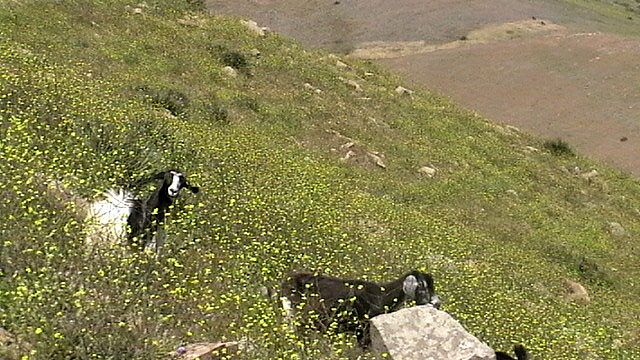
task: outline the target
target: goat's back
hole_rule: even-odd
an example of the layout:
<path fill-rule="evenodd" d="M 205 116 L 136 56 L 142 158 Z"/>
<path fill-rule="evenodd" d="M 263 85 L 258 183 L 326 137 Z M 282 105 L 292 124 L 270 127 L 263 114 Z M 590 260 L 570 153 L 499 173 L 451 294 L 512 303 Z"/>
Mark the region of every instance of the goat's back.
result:
<path fill-rule="evenodd" d="M 332 306 L 342 299 L 346 299 L 355 297 L 362 298 L 375 297 L 380 296 L 383 291 L 379 285 L 371 282 L 360 280 L 344 279 L 327 276 L 313 274 L 304 272 L 291 274 L 288 279 L 284 281 L 281 287 L 282 295 L 287 297 L 294 303 L 300 303 L 305 296 L 307 302 L 313 301 L 313 298 L 322 298 L 324 306 Z"/>

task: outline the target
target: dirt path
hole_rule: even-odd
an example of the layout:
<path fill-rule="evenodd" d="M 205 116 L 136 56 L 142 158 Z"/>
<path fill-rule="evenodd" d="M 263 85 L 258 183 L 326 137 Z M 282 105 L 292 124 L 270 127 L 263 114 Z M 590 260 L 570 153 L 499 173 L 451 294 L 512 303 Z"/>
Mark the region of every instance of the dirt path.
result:
<path fill-rule="evenodd" d="M 404 0 L 322 0 L 254 0 L 250 1 L 208 0 L 208 6 L 214 12 L 249 17 L 280 32 L 298 39 L 305 45 L 326 48 L 339 52 L 349 52 L 353 57 L 375 59 L 388 68 L 406 75 L 413 85 L 435 90 L 463 105 L 499 122 L 514 125 L 524 130 L 549 138 L 561 137 L 583 153 L 640 176 L 640 38 L 621 35 L 635 31 L 640 32 L 640 17 L 609 17 L 559 1 L 535 0 Z"/>

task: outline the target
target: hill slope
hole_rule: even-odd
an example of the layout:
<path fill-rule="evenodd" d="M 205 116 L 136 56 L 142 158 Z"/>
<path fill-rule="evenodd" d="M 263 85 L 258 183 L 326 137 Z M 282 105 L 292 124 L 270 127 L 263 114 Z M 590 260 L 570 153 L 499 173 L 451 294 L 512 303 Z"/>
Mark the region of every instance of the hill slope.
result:
<path fill-rule="evenodd" d="M 19 348 L 3 349 L 5 358 L 29 353 L 32 358 L 157 358 L 186 342 L 248 339 L 253 344 L 245 353 L 246 359 L 357 357 L 351 337 L 292 334 L 282 320 L 278 304 L 262 297 L 261 286 L 275 287 L 287 271 L 309 269 L 341 276 L 386 280 L 415 267 L 433 272 L 445 308 L 472 332 L 497 349 L 507 349 L 521 341 L 539 358 L 629 358 L 640 355 L 638 327 L 640 312 L 636 235 L 640 184 L 625 175 L 579 157 L 548 152 L 541 141 L 513 129 L 497 126 L 430 93 L 397 94 L 399 80 L 367 62 L 341 62 L 326 53 L 306 51 L 295 43 L 271 33 L 261 38 L 236 20 L 207 16 L 197 6 L 160 0 L 138 5 L 122 1 L 46 3 L 2 0 L 0 5 L 0 171 L 6 184 L 0 204 L 0 263 L 4 272 L 0 285 L 0 326 L 21 338 Z M 97 253 L 88 260 L 82 249 L 83 230 L 69 211 L 47 195 L 43 183 L 55 177 L 87 199 L 112 186 L 129 184 L 155 170 L 178 166 L 203 190 L 200 194 L 182 198 L 166 229 L 170 239 L 159 259 L 119 249 Z M 563 300 L 563 280 L 581 281 L 591 292 L 591 304 L 579 305 Z M 437 169 L 434 178 L 417 171 L 425 165 Z M 610 232 L 613 221 L 622 225 L 624 233 Z M 598 176 L 582 176 L 596 168 Z M 235 78 L 225 66 L 237 68 Z"/>
<path fill-rule="evenodd" d="M 452 98 L 457 104 L 474 110 L 495 122 L 512 125 L 542 137 L 561 138 L 570 143 L 580 153 L 640 176 L 640 161 L 637 156 L 640 146 L 640 97 L 636 85 L 640 77 L 640 68 L 637 64 L 640 48 L 640 3 L 634 0 L 567 0 L 563 1 L 493 0 L 437 1 L 398 0 L 393 2 L 377 0 L 366 1 L 247 1 L 207 0 L 211 12 L 249 17 L 308 45 L 345 53 L 350 57 L 373 60 L 400 74 L 413 86 L 420 86 Z"/>

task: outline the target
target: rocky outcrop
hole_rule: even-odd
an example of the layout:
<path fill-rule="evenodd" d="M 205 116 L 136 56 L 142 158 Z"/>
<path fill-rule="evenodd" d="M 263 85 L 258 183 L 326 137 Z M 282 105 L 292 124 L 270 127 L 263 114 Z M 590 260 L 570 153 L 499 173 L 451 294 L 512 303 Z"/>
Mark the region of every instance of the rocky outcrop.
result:
<path fill-rule="evenodd" d="M 388 353 L 393 360 L 495 360 L 495 352 L 491 348 L 469 333 L 452 317 L 447 313 L 436 309 L 430 306 L 416 306 L 371 318 L 371 329 L 372 351 L 379 353 Z"/>

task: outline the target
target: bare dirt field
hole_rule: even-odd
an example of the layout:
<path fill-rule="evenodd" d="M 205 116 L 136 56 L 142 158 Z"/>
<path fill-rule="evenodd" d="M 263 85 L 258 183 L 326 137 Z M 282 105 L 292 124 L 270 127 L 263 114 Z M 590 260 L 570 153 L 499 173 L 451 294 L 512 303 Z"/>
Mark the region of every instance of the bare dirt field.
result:
<path fill-rule="evenodd" d="M 596 33 L 568 34 L 565 30 L 550 35 L 445 49 L 428 53 L 381 60 L 384 64 L 406 75 L 413 82 L 447 95 L 468 108 L 476 110 L 494 121 L 514 125 L 545 137 L 560 137 L 582 152 L 640 176 L 640 71 L 640 41 L 607 34 Z"/>
<path fill-rule="evenodd" d="M 321 47 L 357 58 L 375 59 L 385 66 L 404 75 L 411 86 L 432 89 L 497 122 L 514 125 L 526 131 L 548 138 L 561 137 L 581 153 L 606 162 L 640 176 L 640 36 L 640 14 L 619 6 L 607 14 L 593 9 L 607 9 L 608 4 L 590 1 L 590 6 L 577 6 L 578 1 L 476 0 L 399 0 L 395 1 L 371 0 L 304 0 L 257 0 L 249 1 L 209 0 L 208 5 L 212 12 L 247 17 L 286 35 L 292 36 L 308 46 Z"/>

